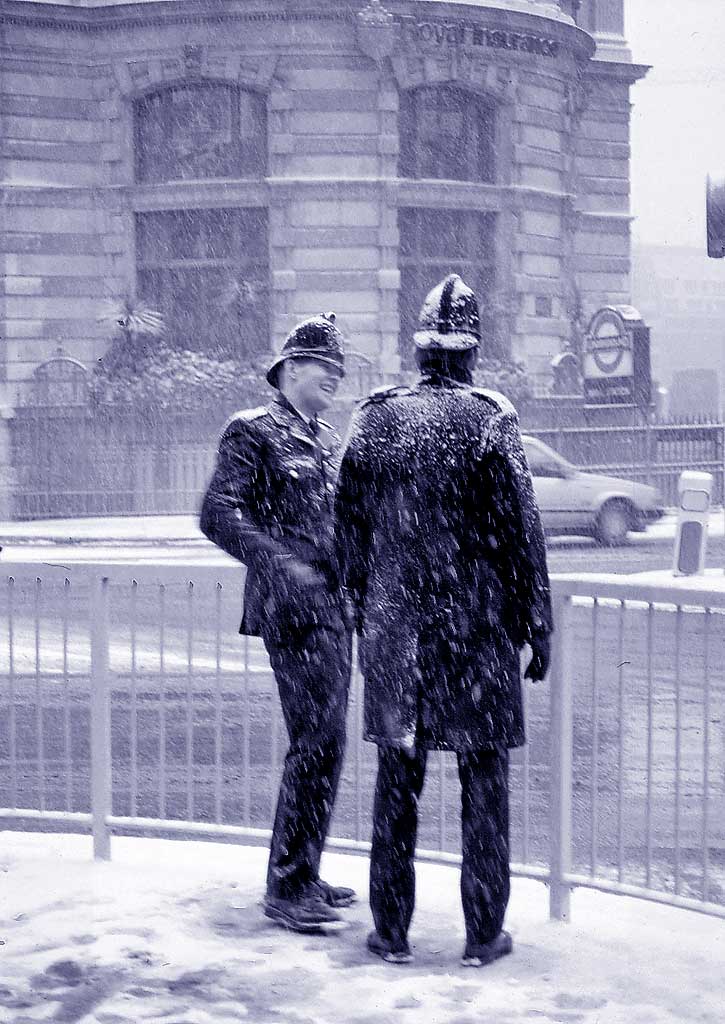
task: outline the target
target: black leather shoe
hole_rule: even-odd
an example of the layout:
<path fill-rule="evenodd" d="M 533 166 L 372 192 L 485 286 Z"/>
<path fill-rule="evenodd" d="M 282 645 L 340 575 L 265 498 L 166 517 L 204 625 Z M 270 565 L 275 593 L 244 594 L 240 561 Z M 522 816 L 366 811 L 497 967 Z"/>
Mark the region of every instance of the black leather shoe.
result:
<path fill-rule="evenodd" d="M 513 947 L 511 935 L 505 931 L 501 931 L 495 938 L 486 943 L 475 945 L 467 945 L 461 960 L 462 966 L 479 967 L 485 966 L 506 955 L 512 953 Z"/>
<path fill-rule="evenodd" d="M 385 962 L 401 964 L 413 961 L 413 956 L 406 941 L 401 946 L 395 947 L 390 943 L 379 935 L 377 931 L 373 931 L 368 934 L 366 945 L 369 951 L 374 954 L 381 957 Z"/>
<path fill-rule="evenodd" d="M 263 903 L 265 915 L 281 926 L 297 932 L 314 932 L 322 930 L 336 930 L 346 926 L 340 915 L 317 894 L 306 894 L 295 900 L 287 900 L 267 895 Z"/>
<path fill-rule="evenodd" d="M 357 898 L 356 893 L 353 889 L 342 886 L 334 886 L 326 882 L 321 879 L 317 879 L 310 887 L 310 891 L 315 892 L 320 896 L 325 903 L 334 908 L 347 907 L 356 901 Z"/>

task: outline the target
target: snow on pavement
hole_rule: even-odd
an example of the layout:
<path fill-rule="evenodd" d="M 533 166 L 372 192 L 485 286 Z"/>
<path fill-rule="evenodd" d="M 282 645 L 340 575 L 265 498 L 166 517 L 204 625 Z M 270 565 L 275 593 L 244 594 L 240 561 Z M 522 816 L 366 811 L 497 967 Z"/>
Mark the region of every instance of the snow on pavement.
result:
<path fill-rule="evenodd" d="M 74 545 L 81 544 L 184 545 L 198 545 L 205 552 L 213 551 L 214 547 L 199 530 L 197 514 L 114 516 L 0 522 L 0 545 L 31 545 L 49 543 Z M 645 543 L 649 541 L 671 539 L 675 534 L 677 520 L 675 510 L 669 509 L 661 521 L 649 525 L 645 533 L 628 535 L 630 543 Z M 710 537 L 721 536 L 725 533 L 725 512 L 721 509 L 715 509 L 710 512 L 708 531 Z M 569 542 L 567 538 L 556 538 L 560 541 Z"/>
<path fill-rule="evenodd" d="M 406 966 L 388 965 L 368 954 L 363 943 L 371 922 L 366 897 L 367 859 L 326 853 L 323 874 L 332 882 L 354 884 L 362 899 L 345 913 L 350 928 L 332 935 L 297 935 L 280 930 L 264 918 L 259 907 L 266 860 L 266 849 L 151 839 L 114 838 L 112 863 L 92 862 L 89 838 L 4 832 L 0 842 L 0 1023 L 21 1024 L 45 1020 L 91 1024 L 220 1024 L 237 1021 L 277 1024 L 510 1024 L 517 1022 L 577 1022 L 581 1024 L 719 1024 L 725 1002 L 725 922 L 697 914 L 582 890 L 573 896 L 573 924 L 548 922 L 546 888 L 535 881 L 515 880 L 507 922 L 515 941 L 514 955 L 478 971 L 458 964 L 463 942 L 457 871 L 447 866 L 418 865 L 418 905 L 410 935 L 417 960 Z"/>
<path fill-rule="evenodd" d="M 0 522 L 0 543 L 35 543 L 46 541 L 57 543 L 101 543 L 111 541 L 152 544 L 182 542 L 212 546 L 200 531 L 198 524 L 198 515 L 184 514 L 180 515 L 141 515 L 84 517 L 60 519 L 43 519 Z"/>

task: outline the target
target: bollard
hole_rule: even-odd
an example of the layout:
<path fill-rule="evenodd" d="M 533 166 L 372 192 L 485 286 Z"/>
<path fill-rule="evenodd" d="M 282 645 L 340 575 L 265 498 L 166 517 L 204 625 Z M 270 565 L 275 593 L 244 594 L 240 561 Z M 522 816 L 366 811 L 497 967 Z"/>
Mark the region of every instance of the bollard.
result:
<path fill-rule="evenodd" d="M 674 551 L 673 570 L 674 575 L 691 575 L 702 574 L 704 570 L 709 515 L 713 481 L 713 474 L 693 471 L 683 471 L 678 481 L 679 509 Z"/>

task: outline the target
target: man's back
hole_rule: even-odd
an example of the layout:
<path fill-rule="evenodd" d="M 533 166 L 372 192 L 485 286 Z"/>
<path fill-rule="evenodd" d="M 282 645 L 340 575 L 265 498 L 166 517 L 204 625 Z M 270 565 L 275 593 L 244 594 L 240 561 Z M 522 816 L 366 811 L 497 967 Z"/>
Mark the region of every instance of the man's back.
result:
<path fill-rule="evenodd" d="M 415 387 L 382 389 L 368 398 L 354 418 L 342 461 L 335 506 L 338 556 L 355 611 L 360 666 L 364 681 L 365 737 L 379 745 L 371 847 L 370 900 L 376 929 L 368 938 L 368 950 L 397 964 L 412 959 L 407 936 L 415 906 L 415 852 L 419 804 L 429 749 L 455 750 L 461 784 L 461 893 L 466 927 L 465 966 L 482 966 L 512 951 L 511 937 L 502 928 L 509 892 L 507 748 L 520 746 L 525 739 L 519 648 L 529 641 L 534 656 L 526 672 L 537 679 L 545 676 L 551 620 L 543 536 L 514 409 L 503 396 L 475 388 L 472 381 L 481 335 L 477 299 L 457 274 L 450 274 L 427 295 L 413 339 L 421 379 Z"/>
<path fill-rule="evenodd" d="M 502 411 L 495 401 L 470 388 L 445 386 L 424 382 L 414 388 L 366 403 L 351 434 L 348 451 L 376 494 L 377 501 L 370 507 L 372 527 L 395 546 L 400 561 L 413 551 L 420 558 L 427 550 L 440 561 L 440 553 L 430 549 L 446 535 L 471 550 L 487 546 L 491 522 L 497 511 L 497 497 L 493 492 L 487 439 L 494 420 Z"/>
<path fill-rule="evenodd" d="M 339 555 L 361 629 L 360 653 L 366 678 L 366 730 L 370 739 L 387 740 L 423 730 L 430 746 L 518 745 L 523 737 L 517 652 L 533 626 L 550 620 L 548 580 L 542 534 L 513 407 L 500 395 L 431 375 L 412 388 L 401 388 L 371 396 L 355 416 L 343 457 L 336 503 Z M 475 714 L 479 701 L 490 710 L 488 715 Z"/>

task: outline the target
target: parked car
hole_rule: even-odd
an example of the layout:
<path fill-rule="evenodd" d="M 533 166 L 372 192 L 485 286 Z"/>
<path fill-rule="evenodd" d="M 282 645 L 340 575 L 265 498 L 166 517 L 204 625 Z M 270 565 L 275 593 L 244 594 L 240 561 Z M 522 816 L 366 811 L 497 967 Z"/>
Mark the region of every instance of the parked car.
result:
<path fill-rule="evenodd" d="M 581 471 L 540 440 L 525 434 L 523 440 L 545 531 L 549 534 L 572 534 L 593 536 L 601 545 L 612 546 L 624 544 L 629 531 L 644 532 L 648 523 L 658 520 L 663 514 L 662 502 L 654 487 L 620 478 Z"/>

